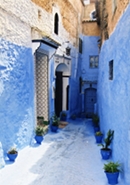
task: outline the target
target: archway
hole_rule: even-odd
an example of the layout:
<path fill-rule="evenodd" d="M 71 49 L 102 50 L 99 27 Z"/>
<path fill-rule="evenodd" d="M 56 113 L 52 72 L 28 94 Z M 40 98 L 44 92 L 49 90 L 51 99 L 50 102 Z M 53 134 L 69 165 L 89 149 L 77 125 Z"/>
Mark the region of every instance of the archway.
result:
<path fill-rule="evenodd" d="M 69 87 L 68 89 L 69 83 L 69 70 L 66 64 L 62 63 L 60 63 L 57 67 L 55 72 L 56 78 L 56 82 L 55 99 L 55 110 L 56 114 L 59 118 L 60 114 L 60 112 L 64 110 L 68 110 L 69 92 Z"/>

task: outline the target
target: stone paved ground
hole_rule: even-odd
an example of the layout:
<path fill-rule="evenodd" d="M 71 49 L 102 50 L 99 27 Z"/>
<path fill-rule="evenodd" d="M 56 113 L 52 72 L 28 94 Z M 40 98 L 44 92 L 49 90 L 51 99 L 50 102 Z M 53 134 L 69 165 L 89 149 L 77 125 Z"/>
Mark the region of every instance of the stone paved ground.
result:
<path fill-rule="evenodd" d="M 103 171 L 103 166 L 104 162 L 101 158 L 100 153 L 100 147 L 97 146 L 95 142 L 94 134 L 91 120 L 81 120 L 79 119 L 70 123 L 63 129 L 59 130 L 57 134 L 49 132 L 45 137 L 42 145 L 38 145 L 32 142 L 31 146 L 24 149 L 19 152 L 19 155 L 15 162 L 16 163 L 12 163 L 7 160 L 7 166 L 0 171 L 0 185 L 108 185 L 106 177 Z M 125 185 L 121 183 L 119 178 L 119 185 Z"/>

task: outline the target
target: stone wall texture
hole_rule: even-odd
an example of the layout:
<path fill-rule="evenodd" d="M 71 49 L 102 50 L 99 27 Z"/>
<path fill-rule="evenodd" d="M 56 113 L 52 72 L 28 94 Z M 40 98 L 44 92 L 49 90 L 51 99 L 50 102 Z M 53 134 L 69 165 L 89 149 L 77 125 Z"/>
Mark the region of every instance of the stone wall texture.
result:
<path fill-rule="evenodd" d="M 65 29 L 70 35 L 71 36 L 75 38 L 78 36 L 77 27 L 81 25 L 81 18 L 83 18 L 78 16 L 82 14 L 82 12 L 83 6 L 80 0 L 76 1 L 76 4 L 74 1 L 74 3 L 68 0 L 64 1 L 66 0 L 61 1 L 59 0 L 46 0 L 42 1 L 36 0 L 32 0 L 32 2 L 33 2 L 44 9 L 49 13 L 52 13 L 53 9 L 53 5 L 54 6 L 56 5 L 60 10 L 61 19 L 63 26 Z"/>
<path fill-rule="evenodd" d="M 87 5 L 84 7 L 84 10 L 83 19 L 88 20 L 90 20 L 90 15 L 95 9 L 95 5 L 96 4 L 92 3 Z"/>
<path fill-rule="evenodd" d="M 83 34 L 89 36 L 100 36 L 100 28 L 97 24 L 97 22 L 93 22 L 85 21 L 87 22 L 83 22 Z"/>
<path fill-rule="evenodd" d="M 94 10 L 95 12 L 95 3 L 93 3 L 86 5 L 84 8 L 84 10 L 82 22 L 82 31 L 84 35 L 91 36 L 99 36 L 100 34 L 100 27 L 98 26 L 96 21 L 92 20 L 91 14 Z"/>
<path fill-rule="evenodd" d="M 113 13 L 112 8 L 112 1 L 106 0 L 106 4 L 108 15 L 108 23 L 109 27 L 108 25 L 109 33 L 111 34 L 115 27 L 120 17 L 121 17 L 125 10 L 129 2 L 129 0 L 118 0 L 117 3 L 117 7 Z"/>

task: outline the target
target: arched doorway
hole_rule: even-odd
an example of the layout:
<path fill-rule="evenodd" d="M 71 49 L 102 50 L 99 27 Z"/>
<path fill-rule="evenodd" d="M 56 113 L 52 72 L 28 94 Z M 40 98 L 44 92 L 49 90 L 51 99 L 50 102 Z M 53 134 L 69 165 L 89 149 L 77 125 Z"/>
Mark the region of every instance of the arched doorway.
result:
<path fill-rule="evenodd" d="M 58 65 L 55 72 L 56 77 L 56 81 L 55 98 L 55 110 L 56 114 L 59 118 L 60 115 L 60 112 L 64 110 L 68 110 L 69 92 L 69 87 L 68 89 L 69 83 L 69 71 L 67 65 L 63 63 L 62 63 Z"/>
<path fill-rule="evenodd" d="M 96 89 L 94 88 L 88 88 L 86 89 L 85 90 L 85 100 L 84 98 L 85 102 L 84 100 L 85 104 L 84 106 L 86 115 L 88 118 L 91 118 L 94 112 L 94 104 L 95 104 L 97 100 L 96 95 Z"/>

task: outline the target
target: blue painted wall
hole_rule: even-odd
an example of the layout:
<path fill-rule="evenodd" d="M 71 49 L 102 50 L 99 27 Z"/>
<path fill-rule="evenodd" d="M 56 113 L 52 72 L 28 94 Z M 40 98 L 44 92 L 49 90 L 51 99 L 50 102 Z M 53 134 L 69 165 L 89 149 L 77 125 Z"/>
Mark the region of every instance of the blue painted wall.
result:
<path fill-rule="evenodd" d="M 75 48 L 72 48 L 71 57 L 71 76 L 69 81 L 70 87 L 70 92 L 69 96 L 70 94 L 69 101 L 69 116 L 70 118 L 72 114 L 76 114 L 78 116 L 81 111 L 81 104 L 79 90 L 79 80 L 81 69 L 81 64 L 80 66 L 82 59 L 82 54 L 77 55 L 78 52 L 77 51 Z"/>
<path fill-rule="evenodd" d="M 130 176 L 129 178 L 130 168 L 130 162 L 129 164 L 130 158 L 130 50 L 129 52 L 130 44 L 130 5 L 126 10 L 121 18 L 118 23 L 113 33 L 107 41 L 105 41 L 101 49 L 100 56 L 99 78 L 98 81 L 98 110 L 100 117 L 100 123 L 102 131 L 103 131 L 105 135 L 108 129 L 113 129 L 115 132 L 113 143 L 112 147 L 113 151 L 112 159 L 121 162 L 123 166 L 123 172 L 121 177 L 125 180 L 125 184 L 130 182 Z M 109 80 L 109 61 L 114 60 L 113 76 L 113 80 Z"/>
<path fill-rule="evenodd" d="M 98 68 L 94 69 L 89 68 L 89 56 L 92 55 L 99 55 L 98 44 L 97 40 L 98 42 L 99 37 L 95 36 L 85 36 L 81 35 L 81 37 L 83 41 L 83 48 L 82 55 L 80 52 L 78 58 L 74 57 L 74 52 L 76 56 L 76 52 L 77 51 L 73 50 L 72 59 L 72 69 L 70 81 L 70 103 L 69 101 L 70 107 L 70 114 L 71 116 L 74 112 L 75 113 L 78 115 L 80 115 L 84 110 L 83 106 L 84 104 L 84 96 L 81 92 L 80 94 L 79 85 L 79 79 L 81 76 L 83 80 L 88 80 L 93 81 L 98 79 Z M 87 86 L 83 86 L 85 87 L 82 87 L 84 93 L 84 89 L 88 87 Z"/>
<path fill-rule="evenodd" d="M 89 57 L 92 56 L 97 56 L 99 55 L 98 42 L 99 37 L 97 36 L 84 36 L 83 39 L 83 52 L 82 56 L 81 67 L 80 76 L 81 76 L 83 81 L 97 81 L 98 79 L 98 68 L 90 68 L 89 63 Z M 90 88 L 90 84 L 84 84 L 82 87 L 82 93 L 80 95 L 82 107 L 82 112 L 85 112 L 84 102 L 85 100 L 85 89 Z M 97 88 L 97 84 L 92 84 L 93 89 L 94 88 Z"/>
<path fill-rule="evenodd" d="M 32 52 L 31 48 L 21 47 L 23 46 L 18 46 L 3 39 L 0 39 L 0 141 L 5 153 L 9 148 L 15 146 L 18 150 L 30 144 L 32 136 L 34 129 L 34 74 L 33 61 Z"/>
<path fill-rule="evenodd" d="M 92 56 L 99 55 L 98 42 L 97 42 L 99 38 L 98 36 L 84 36 L 83 39 L 83 54 L 82 65 L 81 69 L 82 79 L 84 80 L 88 80 L 93 81 L 98 79 L 98 68 L 90 68 L 89 65 L 89 56 Z"/>

